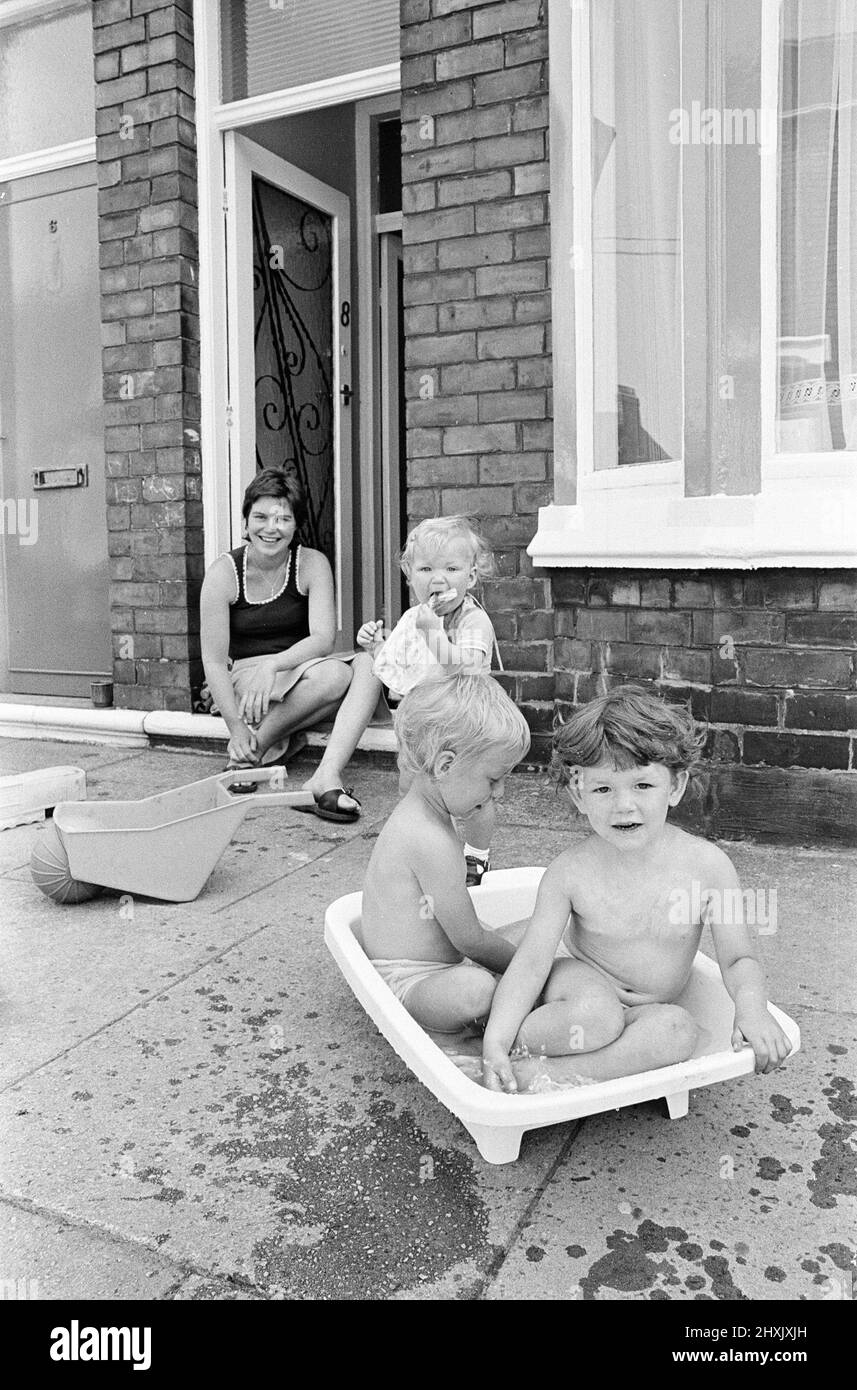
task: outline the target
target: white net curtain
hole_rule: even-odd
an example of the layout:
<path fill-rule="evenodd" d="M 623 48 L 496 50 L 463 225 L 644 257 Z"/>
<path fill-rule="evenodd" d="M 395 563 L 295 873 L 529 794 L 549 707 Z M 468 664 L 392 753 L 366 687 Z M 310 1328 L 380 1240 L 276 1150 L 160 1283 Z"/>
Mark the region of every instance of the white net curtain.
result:
<path fill-rule="evenodd" d="M 855 176 L 857 165 L 857 0 L 784 0 L 781 23 L 780 86 L 780 144 L 778 405 L 777 444 L 780 452 L 823 452 L 857 448 L 857 256 Z"/>
<path fill-rule="evenodd" d="M 681 7 L 677 0 L 646 0 L 646 4 L 601 0 L 591 7 L 593 312 L 594 385 L 594 465 L 597 470 L 682 457 L 682 357 L 680 148 L 669 140 L 670 112 L 681 104 Z"/>

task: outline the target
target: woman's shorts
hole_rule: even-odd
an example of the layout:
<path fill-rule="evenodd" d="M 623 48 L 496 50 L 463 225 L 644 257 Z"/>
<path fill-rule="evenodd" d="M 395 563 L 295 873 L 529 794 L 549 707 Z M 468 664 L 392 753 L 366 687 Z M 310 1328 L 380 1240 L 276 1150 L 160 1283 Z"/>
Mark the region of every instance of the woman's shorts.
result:
<path fill-rule="evenodd" d="M 353 651 L 332 653 L 327 656 L 312 658 L 291 669 L 278 672 L 270 698 L 277 702 L 282 701 L 309 668 L 326 661 L 337 660 L 350 665 L 357 653 Z M 268 658 L 264 656 L 248 657 L 230 663 L 229 671 L 235 694 L 239 700 L 246 692 L 254 669 Z M 212 701 L 207 683 L 202 686 L 199 703 L 194 707 L 196 712 L 219 714 L 219 707 Z"/>

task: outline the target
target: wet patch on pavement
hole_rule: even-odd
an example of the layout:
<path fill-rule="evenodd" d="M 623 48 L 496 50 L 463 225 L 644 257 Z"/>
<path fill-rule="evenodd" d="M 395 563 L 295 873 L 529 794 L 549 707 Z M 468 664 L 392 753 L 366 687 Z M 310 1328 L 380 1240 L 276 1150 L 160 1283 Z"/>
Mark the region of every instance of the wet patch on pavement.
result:
<path fill-rule="evenodd" d="M 8 1091 L 2 1100 L 7 1152 L 6 1189 L 48 1208 L 62 1207 L 82 1222 L 100 1223 L 130 1242 L 265 1297 L 470 1297 L 475 1297 L 562 1140 L 554 1135 L 535 1135 L 518 1165 L 506 1170 L 485 1166 L 466 1132 L 409 1073 L 358 1006 L 322 946 L 321 923 L 331 884 L 302 882 L 302 929 L 298 931 L 276 888 L 258 895 L 251 908 L 256 932 L 72 1051 Z M 227 933 L 247 908 L 242 904 L 217 915 Z M 336 876 L 341 884 L 360 848 L 348 845 Z M 53 1115 L 65 1120 L 58 1135 Z"/>
<path fill-rule="evenodd" d="M 770 1077 L 751 1077 L 691 1092 L 689 1116 L 679 1121 L 668 1120 L 659 1101 L 587 1119 L 498 1273 L 489 1297 L 536 1299 L 676 1299 L 725 1301 L 852 1298 L 854 1191 L 852 1140 L 856 1117 L 854 1092 L 843 1078 L 841 1059 L 851 1042 L 851 1021 L 813 1012 L 810 1022 L 815 1035 L 831 1039 L 820 1055 L 827 1060 L 825 1084 L 818 1086 L 818 1050 L 804 1051 Z M 530 1255 L 534 1246 L 542 1252 L 537 1262 Z"/>

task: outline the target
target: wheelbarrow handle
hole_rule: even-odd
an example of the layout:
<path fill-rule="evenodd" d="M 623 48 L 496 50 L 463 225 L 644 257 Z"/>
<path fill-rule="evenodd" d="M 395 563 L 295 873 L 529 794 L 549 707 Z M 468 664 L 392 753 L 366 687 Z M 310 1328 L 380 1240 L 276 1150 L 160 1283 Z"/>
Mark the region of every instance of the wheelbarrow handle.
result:
<path fill-rule="evenodd" d="M 304 807 L 314 805 L 314 799 L 310 791 L 297 790 L 292 792 L 268 793 L 254 794 L 248 806 L 281 806 Z"/>
<path fill-rule="evenodd" d="M 314 800 L 311 792 L 307 790 L 273 791 L 267 790 L 272 784 L 277 785 L 283 781 L 283 769 L 279 767 L 264 767 L 237 770 L 225 773 L 218 779 L 223 790 L 229 794 L 230 800 L 241 800 L 241 793 L 231 792 L 231 786 L 236 783 L 254 783 L 258 789 L 247 798 L 248 809 L 252 806 L 282 806 L 303 807 L 313 805 Z"/>

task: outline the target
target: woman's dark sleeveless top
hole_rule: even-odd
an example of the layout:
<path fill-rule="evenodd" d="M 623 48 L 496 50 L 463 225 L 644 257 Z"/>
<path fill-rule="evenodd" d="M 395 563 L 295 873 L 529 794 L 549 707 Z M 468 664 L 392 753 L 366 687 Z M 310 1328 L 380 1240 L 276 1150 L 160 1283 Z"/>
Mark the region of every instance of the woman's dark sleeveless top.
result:
<path fill-rule="evenodd" d="M 258 602 L 247 599 L 245 591 L 245 561 L 247 546 L 243 545 L 228 553 L 234 568 L 238 589 L 238 597 L 230 606 L 230 632 L 229 655 L 233 661 L 246 658 L 273 654 L 286 650 L 310 635 L 308 616 L 308 597 L 298 589 L 301 547 L 294 539 L 290 544 L 286 576 L 282 589 L 272 598 Z"/>

